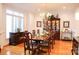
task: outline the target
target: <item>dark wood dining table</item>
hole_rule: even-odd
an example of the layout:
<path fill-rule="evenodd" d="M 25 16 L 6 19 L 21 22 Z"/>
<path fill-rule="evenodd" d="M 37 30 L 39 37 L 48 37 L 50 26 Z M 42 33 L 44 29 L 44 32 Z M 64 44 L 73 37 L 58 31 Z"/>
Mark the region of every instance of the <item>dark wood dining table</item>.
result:
<path fill-rule="evenodd" d="M 37 46 L 38 52 L 37 54 L 46 53 L 46 51 L 41 50 L 40 47 L 41 42 L 46 41 L 48 41 L 49 36 L 36 36 L 31 39 L 33 40 L 37 43 L 38 47 Z"/>
<path fill-rule="evenodd" d="M 48 38 L 48 36 L 35 36 L 31 39 L 41 41 L 43 40 L 47 40 Z"/>

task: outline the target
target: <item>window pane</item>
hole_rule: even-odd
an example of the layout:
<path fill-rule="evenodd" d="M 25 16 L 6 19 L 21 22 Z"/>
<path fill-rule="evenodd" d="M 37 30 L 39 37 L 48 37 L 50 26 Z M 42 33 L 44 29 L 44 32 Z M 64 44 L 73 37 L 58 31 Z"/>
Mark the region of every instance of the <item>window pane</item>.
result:
<path fill-rule="evenodd" d="M 75 19 L 78 20 L 79 20 L 79 12 L 76 12 L 75 15 Z"/>
<path fill-rule="evenodd" d="M 23 30 L 24 24 L 23 20 L 25 19 L 23 17 L 25 16 L 23 14 L 15 11 L 9 10 L 7 8 L 6 13 L 7 13 L 6 16 L 6 38 L 9 38 L 9 33 L 12 32 L 17 32 L 17 30 L 19 27 L 22 32 Z"/>
<path fill-rule="evenodd" d="M 20 13 L 14 11 L 14 15 L 19 16 Z"/>
<path fill-rule="evenodd" d="M 19 18 L 17 17 L 15 17 L 15 32 L 17 32 L 17 30 L 19 27 Z"/>
<path fill-rule="evenodd" d="M 13 24 L 12 28 L 12 32 L 16 32 L 15 29 L 16 29 L 15 25 L 16 21 L 15 17 L 13 15 L 13 20 L 12 24 L 13 22 L 12 26 Z"/>
<path fill-rule="evenodd" d="M 7 13 L 9 14 L 13 14 L 13 11 L 7 9 L 6 12 Z"/>
<path fill-rule="evenodd" d="M 6 38 L 9 38 L 9 33 L 12 32 L 12 16 L 8 15 L 6 15 Z"/>
<path fill-rule="evenodd" d="M 20 20 L 20 28 L 22 33 L 24 26 L 23 28 L 24 24 L 24 19 L 22 17 Z"/>
<path fill-rule="evenodd" d="M 23 17 L 25 16 L 21 13 L 20 12 L 19 16 Z"/>

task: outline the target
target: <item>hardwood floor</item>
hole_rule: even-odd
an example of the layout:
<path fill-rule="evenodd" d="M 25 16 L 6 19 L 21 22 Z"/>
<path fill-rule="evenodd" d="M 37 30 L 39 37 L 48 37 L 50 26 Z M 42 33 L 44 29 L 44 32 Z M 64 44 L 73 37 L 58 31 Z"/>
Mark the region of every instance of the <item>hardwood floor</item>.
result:
<path fill-rule="evenodd" d="M 72 43 L 71 41 L 56 41 L 54 47 L 51 52 L 52 55 L 71 55 Z"/>
<path fill-rule="evenodd" d="M 51 49 L 51 53 L 49 54 L 54 55 L 71 55 L 72 43 L 71 41 L 67 41 L 57 40 L 56 39 L 55 44 L 53 49 Z M 2 49 L 0 55 L 24 55 L 24 49 L 23 44 L 20 44 L 16 46 L 7 46 Z"/>

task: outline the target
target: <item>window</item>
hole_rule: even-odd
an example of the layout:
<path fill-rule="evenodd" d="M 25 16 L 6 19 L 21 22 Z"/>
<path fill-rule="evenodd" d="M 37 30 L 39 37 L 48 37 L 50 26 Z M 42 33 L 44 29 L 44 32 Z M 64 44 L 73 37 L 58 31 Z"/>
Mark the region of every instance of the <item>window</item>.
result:
<path fill-rule="evenodd" d="M 12 16 L 8 15 L 6 15 L 6 35 L 8 39 L 9 37 L 9 32 L 12 32 Z"/>
<path fill-rule="evenodd" d="M 75 14 L 75 19 L 78 20 L 79 20 L 79 12 L 78 10 Z"/>
<path fill-rule="evenodd" d="M 6 38 L 9 38 L 9 33 L 12 32 L 17 32 L 18 27 L 22 33 L 24 26 L 24 18 L 23 14 L 15 11 L 10 10 L 6 10 Z"/>

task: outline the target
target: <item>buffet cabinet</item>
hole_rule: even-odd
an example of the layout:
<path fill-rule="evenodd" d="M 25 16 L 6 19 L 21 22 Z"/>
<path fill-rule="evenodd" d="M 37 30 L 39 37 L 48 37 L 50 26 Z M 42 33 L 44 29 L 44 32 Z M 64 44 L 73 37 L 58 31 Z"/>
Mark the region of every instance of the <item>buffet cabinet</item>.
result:
<path fill-rule="evenodd" d="M 23 32 L 18 32 L 14 33 L 10 32 L 9 45 L 15 45 L 19 44 L 23 42 L 23 39 L 20 38 L 23 37 Z"/>
<path fill-rule="evenodd" d="M 72 55 L 75 54 L 75 55 L 79 55 L 79 39 L 78 41 L 79 38 L 73 38 L 72 50 Z"/>
<path fill-rule="evenodd" d="M 72 40 L 72 32 L 67 32 L 63 31 L 65 32 L 61 32 L 61 39 L 64 40 Z"/>

